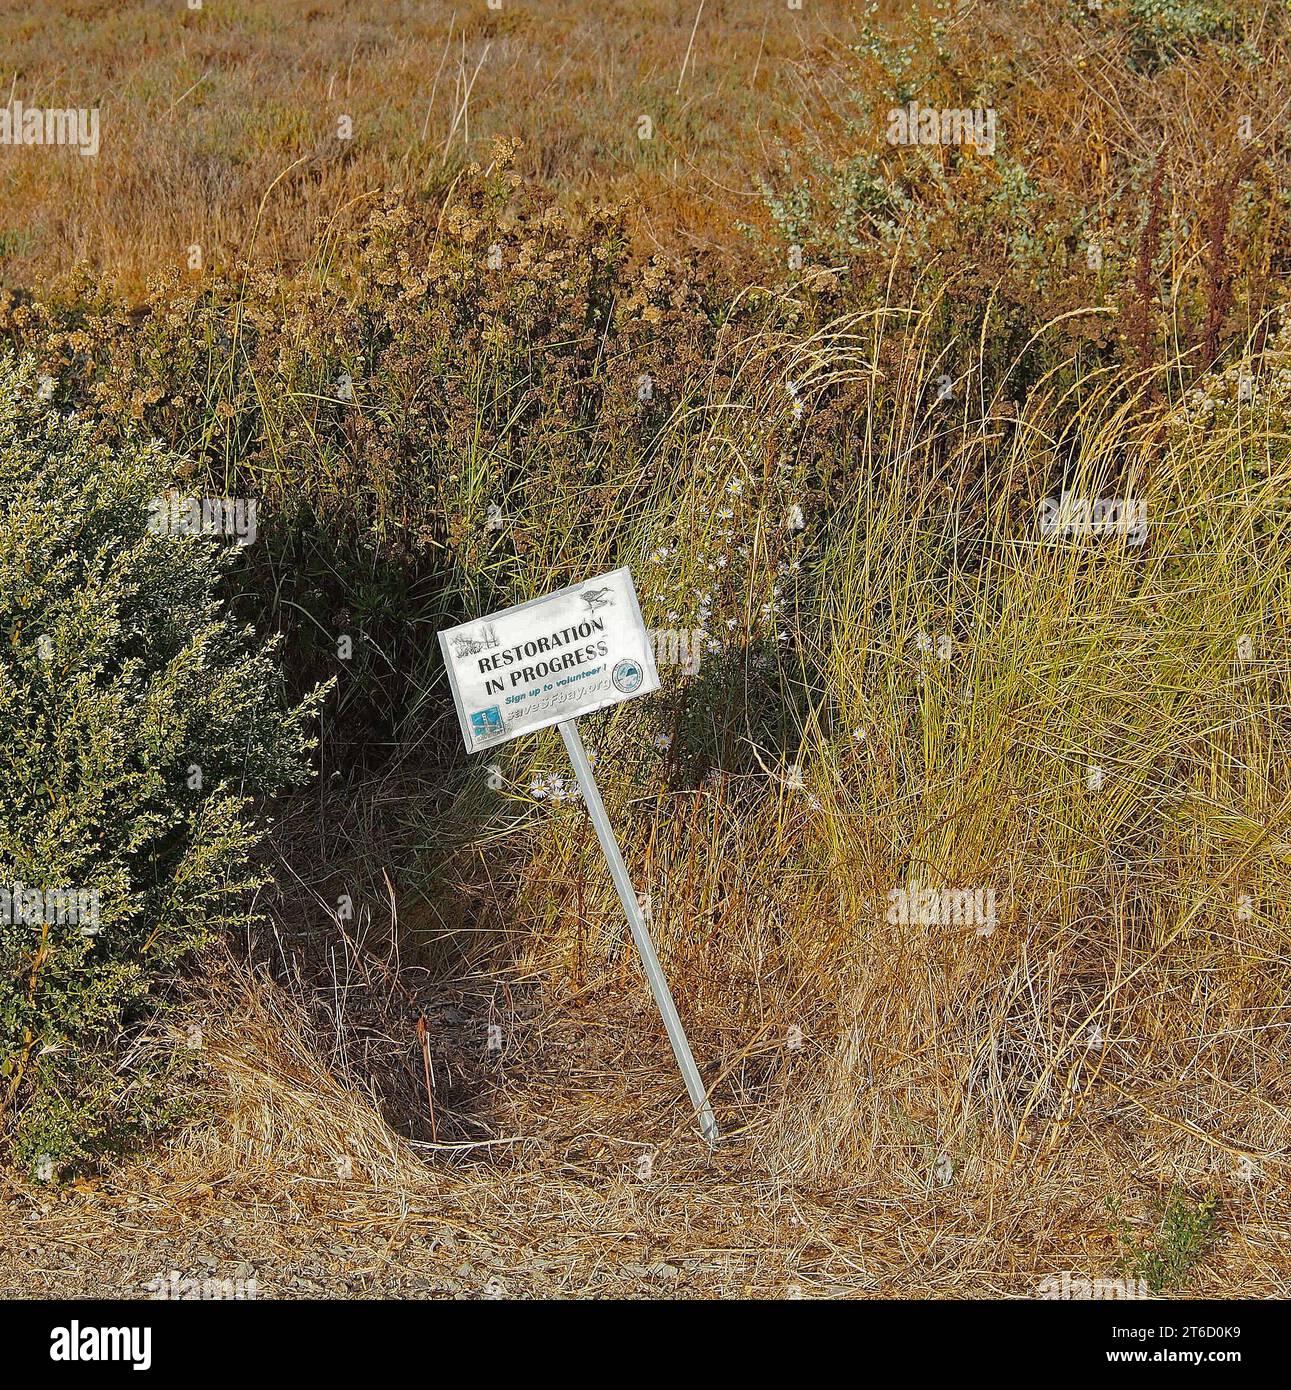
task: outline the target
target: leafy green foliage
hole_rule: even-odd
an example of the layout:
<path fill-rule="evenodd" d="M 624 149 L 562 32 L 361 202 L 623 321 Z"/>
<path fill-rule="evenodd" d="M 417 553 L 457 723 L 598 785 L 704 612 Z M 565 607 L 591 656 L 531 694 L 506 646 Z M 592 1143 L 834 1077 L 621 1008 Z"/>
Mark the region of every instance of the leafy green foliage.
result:
<path fill-rule="evenodd" d="M 1234 3 L 1218 3 L 1214 0 L 1128 0 L 1126 19 L 1136 65 L 1151 71 L 1190 51 L 1199 43 L 1232 38 L 1240 29 L 1241 12 Z"/>
<path fill-rule="evenodd" d="M 1159 1207 L 1159 1218 L 1154 1229 L 1145 1236 L 1123 1221 L 1117 1223 L 1116 1232 L 1125 1252 L 1121 1264 L 1124 1271 L 1134 1277 L 1144 1280 L 1151 1292 L 1158 1294 L 1181 1286 L 1214 1239 L 1217 1217 L 1215 1196 L 1211 1194 L 1195 1202 L 1181 1192 L 1175 1191 Z"/>
<path fill-rule="evenodd" d="M 176 465 L 158 446 L 97 444 L 87 424 L 49 408 L 33 368 L 0 363 L 0 691 L 0 891 L 0 975 L 0 1105 L 18 1155 L 37 1171 L 82 1163 L 163 1118 L 168 1107 L 156 1084 L 169 1066 L 136 1037 L 182 960 L 217 928 L 240 915 L 242 894 L 259 880 L 249 858 L 257 836 L 246 816 L 252 798 L 300 779 L 305 769 L 306 725 L 319 697 L 286 714 L 277 703 L 279 677 L 270 654 L 224 616 L 215 593 L 223 561 L 208 540 L 152 533 L 148 502 L 173 483 Z M 52 911 L 31 893 L 79 893 L 79 911 Z"/>

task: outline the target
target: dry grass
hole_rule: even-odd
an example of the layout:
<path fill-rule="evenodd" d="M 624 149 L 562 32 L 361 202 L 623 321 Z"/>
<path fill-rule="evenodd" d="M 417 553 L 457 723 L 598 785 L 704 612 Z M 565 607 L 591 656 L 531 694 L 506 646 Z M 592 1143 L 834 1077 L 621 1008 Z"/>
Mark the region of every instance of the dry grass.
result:
<path fill-rule="evenodd" d="M 473 783 L 429 822 L 389 834 L 416 800 L 415 777 L 391 770 L 354 803 L 302 809 L 278 833 L 284 866 L 271 936 L 248 950 L 275 967 L 290 993 L 241 968 L 227 977 L 206 1043 L 217 1123 L 196 1125 L 175 1148 L 55 1204 L 24 1237 L 40 1251 L 99 1232 L 121 1270 L 253 1268 L 268 1291 L 481 1294 L 496 1276 L 510 1295 L 1033 1296 L 1047 1274 L 1114 1277 L 1120 1255 L 1114 1210 L 1147 1228 L 1154 1202 L 1174 1190 L 1218 1200 L 1218 1237 L 1178 1294 L 1286 1294 L 1287 1046 L 1278 1010 L 1285 989 L 1287 856 L 1285 570 L 1269 561 L 1285 528 L 1287 359 L 1281 346 L 1263 363 L 1254 407 L 1239 407 L 1235 374 L 1208 387 L 1216 409 L 1085 397 L 1066 480 L 1074 490 L 1133 492 L 1147 502 L 1151 534 L 1142 552 L 1040 542 L 1019 520 L 1045 491 L 1053 403 L 1037 390 L 1019 419 L 996 400 L 962 414 L 952 450 L 914 407 L 896 437 L 909 471 L 864 467 L 855 507 L 819 524 L 827 585 L 782 669 L 804 681 L 799 743 L 779 749 L 746 727 L 759 755 L 700 784 L 629 785 L 615 772 L 616 722 L 601 730 L 603 778 L 640 884 L 656 895 L 655 931 L 728 1137 L 711 1157 L 691 1134 L 683 1095 L 578 808 L 536 808 L 522 790 L 551 755 L 544 745 L 520 750 L 501 803 Z M 994 931 L 890 923 L 885 894 L 914 875 L 931 884 L 996 884 L 1003 918 Z M 787 368 L 807 395 L 875 371 L 866 321 L 849 321 L 805 343 Z M 975 563 L 928 571 L 955 531 L 942 480 L 969 475 Z M 678 553 L 700 554 L 723 493 L 724 473 L 694 476 Z M 916 632 L 954 632 L 955 658 L 944 662 L 911 643 Z M 364 883 L 355 923 L 334 921 L 335 890 Z M 1006 441 L 983 472 L 965 466 L 986 431 Z M 446 824 L 484 815 L 488 828 L 455 844 Z M 874 377 L 870 395 L 911 402 L 906 386 Z M 419 842 L 430 892 L 404 857 Z M 1235 655 L 1243 633 L 1257 641 L 1249 664 Z M 802 763 L 801 786 L 784 777 L 788 756 Z M 502 1053 L 488 1052 L 489 1023 L 501 1028 Z"/>
<path fill-rule="evenodd" d="M 783 619 L 789 638 L 764 672 L 751 634 L 735 726 L 709 716 L 702 669 L 681 705 L 672 752 L 643 780 L 627 757 L 646 729 L 631 706 L 588 731 L 637 883 L 658 905 L 652 926 L 728 1138 L 710 1157 L 692 1134 L 682 1092 L 579 807 L 535 804 L 527 786 L 556 756 L 544 737 L 509 750 L 500 791 L 406 753 L 369 785 L 296 807 L 275 833 L 281 859 L 269 930 L 216 990 L 205 1035 L 207 1118 L 168 1148 L 60 1195 L 13 1188 L 10 1248 L 30 1250 L 13 1282 L 29 1292 L 72 1263 L 84 1289 L 125 1288 L 165 1270 L 252 1268 L 268 1292 L 481 1293 L 496 1275 L 510 1294 L 1033 1295 L 1047 1274 L 1116 1275 L 1115 1209 L 1142 1223 L 1170 1191 L 1218 1200 L 1218 1237 L 1176 1294 L 1286 1294 L 1289 1053 L 1285 1025 L 1289 819 L 1286 613 L 1291 361 L 1285 334 L 1187 399 L 1157 404 L 1087 380 L 1078 406 L 1039 385 L 1020 409 L 966 388 L 943 420 L 913 384 L 930 378 L 925 315 L 883 371 L 879 339 L 892 311 L 850 318 L 804 340 L 790 357 L 750 355 L 747 416 L 716 402 L 705 441 L 674 456 L 724 461 L 691 469 L 642 547 L 670 542 L 669 573 L 641 581 L 684 592 L 722 546 L 727 502 L 751 552 L 733 594 L 752 607 L 774 562 L 785 497 L 749 441 L 787 403 L 781 373 L 816 410 L 842 385 L 872 403 L 848 492 L 806 509 L 812 563 Z M 1061 478 L 1070 491 L 1140 497 L 1150 518 L 1145 545 L 1039 539 L 1035 510 Z M 927 885 L 997 889 L 1000 924 L 897 924 L 885 911 L 890 890 L 915 878 Z M 334 916 L 341 890 L 355 895 L 355 921 Z"/>
<path fill-rule="evenodd" d="M 727 1138 L 711 1155 L 700 1144 L 581 807 L 535 800 L 532 779 L 565 765 L 545 735 L 464 773 L 442 679 L 414 663 L 399 745 L 379 772 L 285 808 L 267 925 L 209 976 L 198 1120 L 172 1143 L 65 1190 L 11 1185 L 3 1217 L 10 1291 L 131 1292 L 165 1269 L 253 1272 L 264 1292 L 479 1296 L 498 1277 L 509 1295 L 1033 1296 L 1047 1274 L 1116 1275 L 1116 1210 L 1146 1229 L 1154 1202 L 1173 1191 L 1218 1201 L 1217 1236 L 1176 1294 L 1287 1295 L 1291 1071 L 1286 1025 L 1291 829 L 1290 611 L 1291 339 L 1260 307 L 1279 290 L 1282 223 L 1260 223 L 1266 256 L 1233 318 L 1223 217 L 1184 215 L 1248 175 L 1229 143 L 1215 179 L 1181 131 L 1231 123 L 1225 75 L 1204 59 L 1118 92 L 1124 56 L 1092 44 L 1078 84 L 1051 73 L 1016 108 L 1047 186 L 1080 182 L 1123 266 L 1141 265 L 1138 316 L 1074 279 L 1022 335 L 1075 345 L 1040 359 L 1005 331 L 991 274 L 958 272 L 827 321 L 831 292 L 794 284 L 778 298 L 805 327 L 724 344 L 687 378 L 640 458 L 605 444 L 600 417 L 546 468 L 517 453 L 513 527 L 497 545 L 481 529 L 496 441 L 481 442 L 470 401 L 501 399 L 483 375 L 454 417 L 453 470 L 435 500 L 454 599 L 631 562 L 652 628 L 700 626 L 697 594 L 714 590 L 708 630 L 735 634 L 694 679 L 671 674 L 669 695 L 588 723 L 610 807 Z M 402 21 L 405 43 L 321 0 L 297 30 L 269 33 L 262 6 L 209 7 L 197 21 L 136 7 L 99 15 L 67 76 L 106 70 L 121 92 L 119 164 L 10 166 L 10 196 L 48 218 L 12 263 L 20 275 L 85 254 L 131 283 L 200 233 L 222 261 L 255 239 L 270 259 L 309 259 L 338 208 L 397 182 L 433 197 L 492 133 L 526 134 L 529 177 L 640 195 L 637 234 L 676 245 L 726 244 L 784 116 L 777 66 L 833 25 L 830 6 L 703 6 L 687 63 L 694 14 L 553 4 Z M 252 385 L 270 404 L 225 439 L 224 466 L 276 469 L 293 437 L 303 472 L 321 459 L 317 384 L 282 391 L 267 330 Z M 1061 491 L 1142 501 L 1148 538 L 1054 542 L 1037 534 L 1040 502 Z M 834 39 L 828 71 L 797 65 L 795 93 L 814 121 L 799 146 L 828 160 L 845 155 L 857 79 Z M 998 924 L 894 922 L 888 894 L 909 882 L 997 892 Z M 371 363 L 372 422 L 328 485 L 357 497 L 389 411 Z M 211 414 L 240 388 L 238 347 L 208 350 Z M 1129 335 L 1139 371 L 1077 356 L 1115 323 Z M 1164 134 L 1172 157 L 1171 208 L 1138 184 Z M 1246 348 L 1186 395 L 1223 322 Z M 938 189 L 997 177 L 946 160 L 923 171 Z M 329 122 L 352 104 L 360 136 L 344 154 L 329 144 Z M 637 113 L 658 106 L 660 137 L 646 155 L 630 133 Z M 961 292 L 974 302 L 976 340 L 944 331 Z M 1091 174 L 1070 160 L 1094 88 Z M 1273 77 L 1253 70 L 1239 97 L 1277 107 Z M 191 426 L 185 396 L 158 411 L 158 430 Z M 10 15 L 20 59 L 41 33 Z M 950 364 L 955 393 L 937 402 L 928 386 Z M 1044 16 L 1025 5 L 1017 29 L 1035 40 Z M 400 482 L 411 472 L 393 444 L 382 464 Z M 118 377 L 127 392 L 135 346 L 124 338 Z M 593 508 L 581 480 L 593 466 L 604 487 Z M 935 245 L 913 278 L 948 265 Z"/>
<path fill-rule="evenodd" d="M 0 164 L 0 242 L 6 281 L 19 284 L 84 261 L 134 291 L 167 268 L 186 265 L 189 245 L 199 243 L 206 267 L 222 267 L 245 255 L 287 264 L 308 261 L 326 230 L 393 187 L 436 197 L 471 158 L 486 161 L 494 136 L 520 137 L 526 144 L 524 175 L 568 192 L 633 198 L 641 245 L 686 249 L 737 244 L 732 218 L 759 215 L 756 179 L 774 160 L 777 132 L 793 125 L 786 64 L 807 56 L 825 33 L 847 32 L 851 7 L 842 0 L 816 0 L 796 11 L 780 0 L 710 0 L 685 7 L 635 0 L 507 0 L 495 11 L 483 3 L 427 6 L 407 0 L 363 6 L 336 0 L 217 0 L 196 11 L 133 0 L 121 5 L 82 0 L 70 5 L 38 2 L 0 14 L 4 89 L 29 105 L 102 106 L 103 146 L 96 160 L 63 151 L 4 149 Z M 654 122 L 653 139 L 637 138 L 642 114 Z M 353 121 L 353 139 L 337 138 L 342 115 Z"/>
<path fill-rule="evenodd" d="M 219 1112 L 148 1158 L 52 1197 L 10 1185 L 0 1227 L 0 1291 L 7 1296 L 142 1296 L 146 1282 L 175 1268 L 188 1277 L 255 1280 L 260 1297 L 483 1297 L 497 1278 L 508 1297 L 938 1297 L 1035 1297 L 1038 1281 L 1055 1272 L 1111 1272 L 1118 1254 L 1103 1200 L 1128 1182 L 1093 1132 L 1081 1134 L 1042 1172 L 1011 1171 L 990 1182 L 814 1186 L 787 1165 L 771 1166 L 749 1137 L 728 1139 L 713 1156 L 686 1137 L 657 1145 L 649 1125 L 623 1127 L 624 1110 L 669 1100 L 667 1074 L 623 1049 L 623 1007 L 604 1001 L 578 1010 L 577 1029 L 587 1037 L 614 1037 L 591 1076 L 561 1048 L 562 1076 L 516 1076 L 487 1095 L 507 1110 L 517 1086 L 530 1088 L 522 1130 L 490 1148 L 430 1150 L 397 1138 L 375 1115 L 367 1095 L 343 1084 L 319 1060 L 317 1035 L 278 989 L 236 970 L 221 988 L 210 1034 L 211 1100 Z M 1225 1206 L 1225 1241 L 1199 1268 L 1190 1294 L 1286 1294 L 1287 1224 L 1262 1201 L 1233 1193 Z M 638 1164 L 645 1152 L 654 1153 L 649 1177 Z M 1144 1215 L 1132 1197 L 1128 1214 Z"/>

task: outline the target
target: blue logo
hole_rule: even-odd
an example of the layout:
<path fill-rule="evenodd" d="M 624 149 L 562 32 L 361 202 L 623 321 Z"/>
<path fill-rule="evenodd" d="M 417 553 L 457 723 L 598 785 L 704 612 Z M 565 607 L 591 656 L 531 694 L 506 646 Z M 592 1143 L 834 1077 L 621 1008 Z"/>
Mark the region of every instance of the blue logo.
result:
<path fill-rule="evenodd" d="M 617 663 L 612 672 L 612 681 L 616 688 L 621 692 L 629 694 L 639 689 L 643 682 L 644 674 L 642 666 L 634 660 L 626 659 Z"/>
<path fill-rule="evenodd" d="M 496 737 L 506 732 L 499 706 L 493 706 L 473 713 L 468 717 L 475 740 L 484 740 Z"/>

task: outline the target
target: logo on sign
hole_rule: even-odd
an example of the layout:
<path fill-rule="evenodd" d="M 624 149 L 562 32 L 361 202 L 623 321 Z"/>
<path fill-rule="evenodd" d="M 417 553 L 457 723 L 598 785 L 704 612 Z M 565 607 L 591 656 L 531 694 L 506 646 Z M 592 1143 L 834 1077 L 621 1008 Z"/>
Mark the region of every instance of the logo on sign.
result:
<path fill-rule="evenodd" d="M 612 679 L 615 688 L 624 693 L 630 694 L 639 689 L 645 676 L 641 664 L 631 659 L 621 661 L 613 668 Z"/>
<path fill-rule="evenodd" d="M 473 736 L 478 740 L 484 740 L 502 736 L 505 732 L 505 724 L 499 707 L 495 705 L 483 710 L 477 711 L 469 715 Z"/>
<path fill-rule="evenodd" d="M 498 648 L 499 641 L 492 626 L 487 624 L 478 635 L 455 635 L 452 639 L 455 655 L 460 659 Z"/>

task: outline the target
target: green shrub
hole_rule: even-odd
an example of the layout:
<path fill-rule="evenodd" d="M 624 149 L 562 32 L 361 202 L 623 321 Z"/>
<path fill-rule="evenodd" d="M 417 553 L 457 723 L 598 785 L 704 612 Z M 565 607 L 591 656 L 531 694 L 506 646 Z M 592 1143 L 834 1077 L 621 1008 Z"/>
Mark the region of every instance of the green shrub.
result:
<path fill-rule="evenodd" d="M 1123 1271 L 1143 1281 L 1154 1295 L 1180 1289 L 1186 1282 L 1198 1262 L 1214 1242 L 1218 1217 L 1214 1193 L 1193 1201 L 1186 1193 L 1176 1190 L 1157 1205 L 1157 1223 L 1147 1234 L 1140 1233 L 1127 1221 L 1117 1218 L 1115 1229 L 1124 1252 L 1120 1266 Z"/>
<path fill-rule="evenodd" d="M 218 927 L 241 914 L 241 894 L 259 878 L 249 858 L 257 836 L 246 815 L 252 798 L 301 778 L 310 741 L 304 730 L 320 696 L 285 714 L 277 702 L 279 678 L 270 654 L 225 617 L 215 595 L 223 560 L 210 539 L 153 533 L 148 502 L 175 482 L 175 464 L 158 446 L 96 444 L 86 422 L 51 410 L 35 368 L 0 362 L 0 880 L 0 1115 L 18 1160 L 45 1175 L 95 1159 L 165 1117 L 165 1051 L 144 1045 L 139 1029 L 156 1010 L 183 959 Z"/>
<path fill-rule="evenodd" d="M 1209 41 L 1229 39 L 1241 30 L 1241 10 L 1234 3 L 1213 3 L 1209 0 L 1128 0 L 1126 15 L 1134 62 L 1138 67 L 1151 71 L 1192 50 L 1196 45 Z"/>

